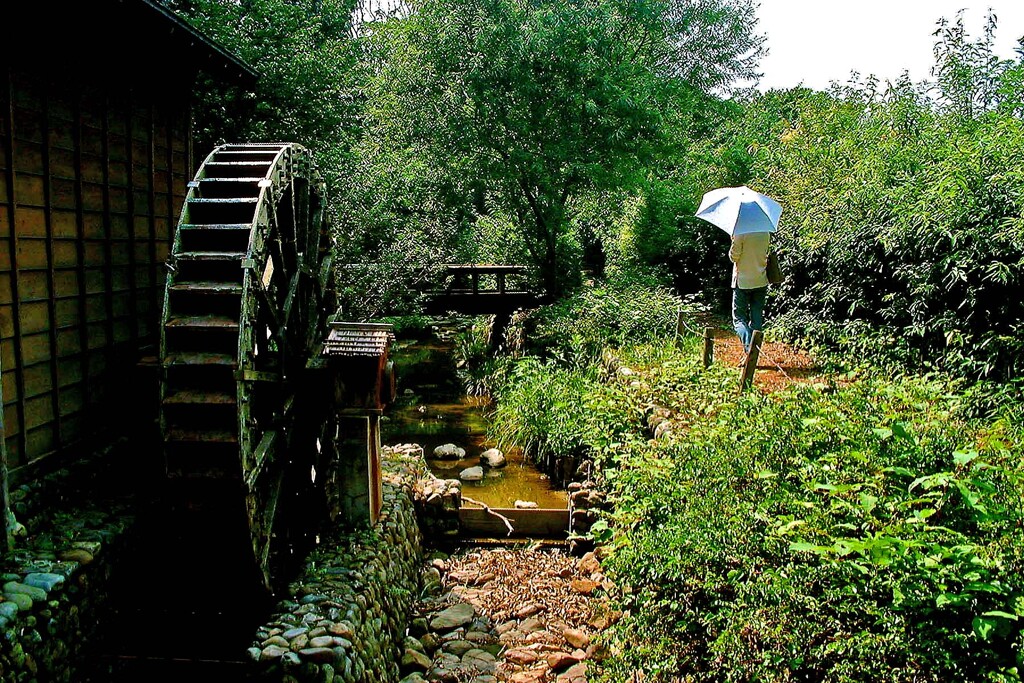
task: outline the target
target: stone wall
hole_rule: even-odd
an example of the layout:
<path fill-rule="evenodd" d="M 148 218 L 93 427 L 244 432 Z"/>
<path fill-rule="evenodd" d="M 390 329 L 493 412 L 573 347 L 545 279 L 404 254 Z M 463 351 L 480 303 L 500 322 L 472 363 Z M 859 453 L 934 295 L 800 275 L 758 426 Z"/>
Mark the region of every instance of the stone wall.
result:
<path fill-rule="evenodd" d="M 263 679 L 293 683 L 308 681 L 319 683 L 397 683 L 401 650 L 413 604 L 419 597 L 422 563 L 422 542 L 412 501 L 412 490 L 421 472 L 422 457 L 384 456 L 384 493 L 380 521 L 372 530 L 356 531 L 324 539 L 308 560 L 302 575 L 290 588 L 291 599 L 280 603 L 278 611 L 258 633 L 250 653 Z"/>
<path fill-rule="evenodd" d="M 102 662 L 93 661 L 90 649 L 97 619 L 109 599 L 112 572 L 131 549 L 138 496 L 122 487 L 131 462 L 123 444 L 12 490 L 12 507 L 26 528 L 11 554 L 0 562 L 0 678 L 4 683 L 45 681 L 57 683 L 86 680 L 102 668 Z M 418 483 L 426 470 L 422 456 L 395 453 L 385 456 L 383 508 L 379 522 L 373 529 L 336 533 L 324 538 L 305 564 L 302 575 L 290 586 L 289 597 L 254 637 L 250 680 L 331 683 L 396 683 L 399 679 L 399 662 L 412 607 L 424 585 L 421 536 L 413 496 L 422 497 L 423 483 Z"/>
<path fill-rule="evenodd" d="M 416 444 L 401 444 L 392 446 L 384 446 L 382 452 L 384 458 L 395 464 L 400 463 L 409 472 L 409 476 L 413 482 L 412 495 L 420 527 L 427 543 L 457 540 L 460 529 L 459 511 L 462 505 L 461 481 L 457 479 L 441 479 L 432 474 L 424 459 L 425 455 L 422 447 Z"/>
<path fill-rule="evenodd" d="M 0 680 L 7 682 L 38 681 L 67 682 L 80 680 L 85 651 L 96 624 L 95 615 L 109 594 L 112 567 L 126 546 L 127 532 L 134 520 L 131 501 L 109 476 L 120 463 L 120 447 L 104 450 L 45 477 L 11 490 L 12 510 L 21 525 L 13 551 L 0 562 L 0 585 Z"/>

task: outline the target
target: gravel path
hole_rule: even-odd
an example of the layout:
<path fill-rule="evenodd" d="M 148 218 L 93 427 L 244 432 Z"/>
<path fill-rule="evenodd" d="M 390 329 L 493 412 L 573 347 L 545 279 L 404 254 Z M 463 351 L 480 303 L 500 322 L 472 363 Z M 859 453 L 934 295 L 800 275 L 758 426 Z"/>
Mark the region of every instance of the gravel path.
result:
<path fill-rule="evenodd" d="M 438 681 L 457 683 L 538 683 L 542 682 L 586 683 L 588 666 L 601 657 L 603 651 L 593 638 L 616 617 L 609 610 L 605 596 L 613 587 L 601 572 L 599 563 L 592 552 L 580 558 L 558 550 L 492 548 L 469 548 L 448 557 L 434 557 L 424 569 L 425 598 L 417 606 L 403 661 L 405 682 Z"/>

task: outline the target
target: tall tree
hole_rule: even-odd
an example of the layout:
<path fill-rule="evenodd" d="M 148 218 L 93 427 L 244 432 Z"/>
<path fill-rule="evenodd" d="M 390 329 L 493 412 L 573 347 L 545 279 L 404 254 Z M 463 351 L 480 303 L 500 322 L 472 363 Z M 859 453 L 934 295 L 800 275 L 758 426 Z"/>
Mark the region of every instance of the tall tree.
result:
<path fill-rule="evenodd" d="M 452 173 L 452 185 L 476 192 L 478 212 L 500 211 L 511 216 L 548 293 L 557 296 L 565 290 L 570 217 L 574 201 L 582 192 L 629 186 L 658 150 L 663 121 L 674 92 L 719 90 L 738 77 L 750 77 L 761 50 L 761 39 L 753 33 L 752 0 L 418 0 L 407 19 L 384 25 L 370 37 L 372 60 L 368 62 L 366 130 L 379 154 L 382 141 L 393 150 L 416 149 L 419 162 L 428 166 L 431 174 Z"/>

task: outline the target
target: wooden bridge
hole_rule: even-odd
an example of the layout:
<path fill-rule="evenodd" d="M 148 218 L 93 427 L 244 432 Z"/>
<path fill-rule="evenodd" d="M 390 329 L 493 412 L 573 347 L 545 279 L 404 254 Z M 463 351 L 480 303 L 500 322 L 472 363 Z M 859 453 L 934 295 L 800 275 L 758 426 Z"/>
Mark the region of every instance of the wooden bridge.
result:
<path fill-rule="evenodd" d="M 427 293 L 426 312 L 433 314 L 456 312 L 474 315 L 489 314 L 509 314 L 517 309 L 538 307 L 542 301 L 538 295 L 523 288 L 518 289 L 509 285 L 525 280 L 526 266 L 516 265 L 447 264 L 445 268 L 445 286 Z"/>

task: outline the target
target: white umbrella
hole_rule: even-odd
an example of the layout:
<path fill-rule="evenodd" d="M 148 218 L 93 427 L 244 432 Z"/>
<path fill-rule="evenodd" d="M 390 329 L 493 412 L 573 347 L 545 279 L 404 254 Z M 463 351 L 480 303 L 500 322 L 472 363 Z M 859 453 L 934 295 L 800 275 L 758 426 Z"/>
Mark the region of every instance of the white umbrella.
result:
<path fill-rule="evenodd" d="M 776 232 L 782 207 L 772 199 L 745 186 L 717 188 L 704 194 L 696 216 L 717 226 L 732 236 L 758 232 Z"/>

